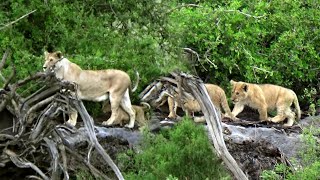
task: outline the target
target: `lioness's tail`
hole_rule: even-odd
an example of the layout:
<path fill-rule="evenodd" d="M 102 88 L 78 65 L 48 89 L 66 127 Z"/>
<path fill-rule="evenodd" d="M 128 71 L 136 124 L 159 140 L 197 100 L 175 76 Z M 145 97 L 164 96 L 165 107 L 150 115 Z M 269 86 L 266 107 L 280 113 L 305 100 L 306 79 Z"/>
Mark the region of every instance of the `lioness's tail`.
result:
<path fill-rule="evenodd" d="M 135 84 L 131 91 L 131 92 L 135 92 L 137 90 L 140 78 L 139 73 L 140 72 L 136 71 L 136 76 L 137 76 Z"/>
<path fill-rule="evenodd" d="M 294 101 L 293 101 L 295 108 L 298 120 L 300 120 L 301 116 L 301 112 L 298 100 L 297 96 L 293 91 L 294 95 Z"/>
<path fill-rule="evenodd" d="M 151 108 L 151 107 L 148 103 L 144 102 L 140 102 L 140 104 L 144 107 L 142 108 L 150 110 Z"/>

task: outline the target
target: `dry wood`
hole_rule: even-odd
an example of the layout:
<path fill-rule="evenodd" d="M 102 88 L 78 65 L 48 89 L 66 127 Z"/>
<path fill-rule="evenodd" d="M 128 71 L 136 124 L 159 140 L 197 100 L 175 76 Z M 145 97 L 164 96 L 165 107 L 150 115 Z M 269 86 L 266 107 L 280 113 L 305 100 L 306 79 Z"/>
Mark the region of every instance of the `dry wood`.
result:
<path fill-rule="evenodd" d="M 228 150 L 226 146 L 223 138 L 221 122 L 221 118 L 219 114 L 210 99 L 207 91 L 204 85 L 200 79 L 193 76 L 181 73 L 183 74 L 172 74 L 177 77 L 181 78 L 181 86 L 187 91 L 193 94 L 193 95 L 199 103 L 206 120 L 211 137 L 216 151 L 218 156 L 222 159 L 228 168 L 233 174 L 236 179 L 243 180 L 248 179 L 244 173 L 240 168 L 237 163 L 231 155 Z"/>
<path fill-rule="evenodd" d="M 68 144 L 59 134 L 57 130 L 61 125 L 52 120 L 62 113 L 67 112 L 71 105 L 76 108 L 83 120 L 89 137 L 88 141 L 101 155 L 106 162 L 111 168 L 119 179 L 124 179 L 120 171 L 109 156 L 102 147 L 98 141 L 95 134 L 93 121 L 89 115 L 81 101 L 74 97 L 76 87 L 74 84 L 58 80 L 49 72 L 39 72 L 15 83 L 10 83 L 15 74 L 15 68 L 13 67 L 13 71 L 8 79 L 3 77 L 6 86 L 0 90 L 0 112 L 5 109 L 9 110 L 14 115 L 13 128 L 13 134 L 0 133 L 0 165 L 4 166 L 10 161 L 20 168 L 32 168 L 40 177 L 32 175 L 32 178 L 51 179 L 60 179 L 62 172 L 65 180 L 69 178 L 67 158 L 67 154 L 78 154 L 68 150 Z M 23 97 L 15 91 L 31 81 L 34 83 L 42 83 L 43 87 L 26 97 Z M 95 177 L 101 177 L 105 179 L 110 179 L 91 164 L 86 157 L 76 156 L 83 159 L 79 161 L 84 163 Z M 47 168 L 37 167 L 45 157 L 35 157 L 40 155 L 44 156 L 50 155 L 51 163 L 45 162 L 49 165 Z M 1 67 L 0 72 L 3 67 L 8 56 L 8 50 L 0 63 Z M 32 164 L 27 158 L 33 157 Z M 61 88 L 65 90 L 60 92 Z M 15 65 L 11 62 L 11 66 Z"/>

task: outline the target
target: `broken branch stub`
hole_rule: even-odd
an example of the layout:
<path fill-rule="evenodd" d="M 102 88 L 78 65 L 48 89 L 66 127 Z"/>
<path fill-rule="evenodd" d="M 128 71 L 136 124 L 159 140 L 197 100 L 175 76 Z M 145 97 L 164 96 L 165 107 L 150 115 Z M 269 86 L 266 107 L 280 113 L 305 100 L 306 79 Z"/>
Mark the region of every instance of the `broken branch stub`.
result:
<path fill-rule="evenodd" d="M 197 101 L 198 101 L 207 123 L 207 126 L 215 148 L 219 157 L 223 160 L 227 167 L 233 174 L 236 179 L 240 180 L 244 180 L 248 179 L 244 173 L 240 168 L 237 163 L 231 155 L 228 150 L 226 146 L 223 138 L 221 122 L 221 118 L 219 114 L 210 99 L 207 91 L 201 79 L 195 77 L 184 73 L 174 75 L 176 76 L 180 76 L 181 80 L 181 86 L 187 91 L 193 94 Z"/>

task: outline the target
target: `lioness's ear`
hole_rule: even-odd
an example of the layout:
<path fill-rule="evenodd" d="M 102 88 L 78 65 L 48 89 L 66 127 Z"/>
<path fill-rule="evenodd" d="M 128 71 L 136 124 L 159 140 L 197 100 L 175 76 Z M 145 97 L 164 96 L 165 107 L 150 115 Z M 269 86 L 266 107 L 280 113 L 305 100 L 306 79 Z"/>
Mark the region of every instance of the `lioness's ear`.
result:
<path fill-rule="evenodd" d="M 61 51 L 57 51 L 56 54 L 56 55 L 58 58 L 62 58 L 63 56 Z"/>
<path fill-rule="evenodd" d="M 248 89 L 248 85 L 247 84 L 243 84 L 243 89 L 246 93 Z"/>
<path fill-rule="evenodd" d="M 48 51 L 44 51 L 44 56 L 46 57 L 48 55 Z"/>
<path fill-rule="evenodd" d="M 231 85 L 234 85 L 235 83 L 235 81 L 231 80 L 230 81 Z"/>

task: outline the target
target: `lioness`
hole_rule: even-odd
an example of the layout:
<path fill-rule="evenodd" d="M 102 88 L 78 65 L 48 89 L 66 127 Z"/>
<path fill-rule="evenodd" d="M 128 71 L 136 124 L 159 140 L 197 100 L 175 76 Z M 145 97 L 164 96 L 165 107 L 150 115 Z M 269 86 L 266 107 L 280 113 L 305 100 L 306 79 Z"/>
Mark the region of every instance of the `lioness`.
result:
<path fill-rule="evenodd" d="M 142 102 L 141 103 L 142 106 L 132 105 L 133 109 L 134 109 L 135 113 L 136 120 L 135 121 L 139 127 L 145 127 L 147 124 L 147 118 L 145 117 L 145 113 L 147 109 L 151 109 L 150 105 L 148 103 Z M 113 125 L 117 125 L 118 124 L 121 126 L 125 123 L 129 122 L 129 117 L 127 113 L 121 108 L 119 108 L 118 116 L 116 120 L 114 121 Z M 104 113 L 108 113 L 111 112 L 111 107 L 109 102 L 107 101 L 106 100 L 103 104 L 102 110 Z"/>
<path fill-rule="evenodd" d="M 60 51 L 51 53 L 45 52 L 45 61 L 43 67 L 44 70 L 50 70 L 55 72 L 55 76 L 59 79 L 68 81 L 74 83 L 78 85 L 77 92 L 78 97 L 83 100 L 98 101 L 103 101 L 109 98 L 111 105 L 111 116 L 108 120 L 103 122 L 103 125 L 112 125 L 116 119 L 119 111 L 119 105 L 125 111 L 129 114 L 130 120 L 129 124 L 125 126 L 129 128 L 133 128 L 135 119 L 135 114 L 133 109 L 131 103 L 129 95 L 129 89 L 131 85 L 131 81 L 129 76 L 127 73 L 120 70 L 113 69 L 103 70 L 83 70 L 76 64 L 71 62 L 66 58 L 62 54 Z M 74 108 L 69 115 L 68 123 L 75 126 L 77 121 L 77 112 Z"/>
<path fill-rule="evenodd" d="M 297 117 L 300 120 L 301 115 L 299 103 L 296 94 L 291 90 L 280 86 L 268 84 L 252 84 L 244 82 L 236 82 L 232 80 L 230 82 L 232 86 L 232 101 L 234 102 L 235 106 L 232 112 L 234 116 L 236 116 L 243 111 L 245 105 L 258 110 L 260 117 L 258 118 L 262 121 L 271 121 L 276 123 L 283 121 L 287 118 L 288 120 L 284 126 L 292 126 L 294 122 L 295 118 L 295 113 L 291 111 L 290 106 L 291 108 L 292 102 L 295 106 Z M 275 109 L 277 110 L 277 114 L 275 117 L 268 119 L 267 112 Z"/>
<path fill-rule="evenodd" d="M 221 113 L 224 117 L 228 117 L 234 120 L 234 117 L 229 107 L 225 93 L 223 89 L 217 85 L 211 84 L 204 84 L 208 92 L 210 98 L 215 107 L 221 112 L 221 106 L 225 113 L 226 114 Z M 183 105 L 185 108 L 188 114 L 201 111 L 201 108 L 197 100 L 192 97 L 188 97 L 182 100 Z M 175 99 L 174 101 L 176 95 L 178 94 L 173 94 L 173 97 L 169 96 L 168 97 L 168 104 L 170 113 L 169 113 L 168 117 L 171 118 L 176 118 L 176 110 L 178 106 L 181 107 L 181 106 Z"/>

